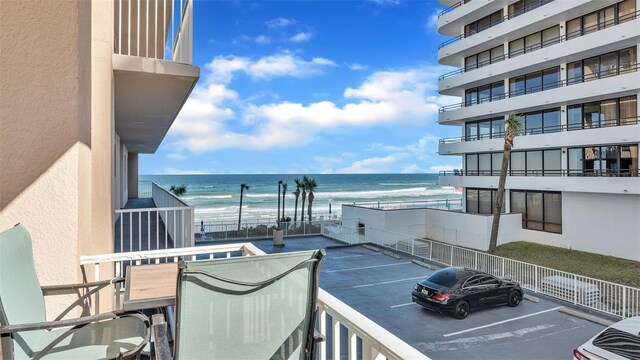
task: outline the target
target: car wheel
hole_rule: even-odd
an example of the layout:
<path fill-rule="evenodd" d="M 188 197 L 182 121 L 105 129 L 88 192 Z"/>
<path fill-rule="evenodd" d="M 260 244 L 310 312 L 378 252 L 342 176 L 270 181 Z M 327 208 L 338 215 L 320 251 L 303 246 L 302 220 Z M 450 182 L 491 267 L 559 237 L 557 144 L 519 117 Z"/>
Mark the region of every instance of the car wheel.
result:
<path fill-rule="evenodd" d="M 470 308 L 469 303 L 463 300 L 462 300 L 457 303 L 455 308 L 454 311 L 454 317 L 458 319 L 462 319 L 466 318 L 469 313 Z"/>
<path fill-rule="evenodd" d="M 519 291 L 515 290 L 512 290 L 509 295 L 508 300 L 508 306 L 513 307 L 514 307 L 518 306 L 522 299 L 522 295 Z"/>

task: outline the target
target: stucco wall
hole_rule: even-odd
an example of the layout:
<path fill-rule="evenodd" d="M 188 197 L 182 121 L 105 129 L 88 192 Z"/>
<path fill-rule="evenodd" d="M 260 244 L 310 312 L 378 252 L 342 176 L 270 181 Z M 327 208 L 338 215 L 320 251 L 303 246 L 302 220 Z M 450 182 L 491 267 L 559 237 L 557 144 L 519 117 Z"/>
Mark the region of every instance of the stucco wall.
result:
<path fill-rule="evenodd" d="M 562 235 L 530 230 L 524 230 L 524 240 L 549 245 L 614 256 L 633 260 L 640 261 L 640 195 L 610 194 L 598 194 L 567 192 L 563 192 L 562 200 L 563 226 L 563 231 Z"/>
<path fill-rule="evenodd" d="M 110 252 L 113 246 L 112 209 L 112 143 L 113 97 L 111 57 L 113 2 L 108 0 L 92 1 L 64 1 L 31 0 L 27 1 L 0 1 L 0 115 L 0 231 L 20 222 L 25 225 L 32 235 L 36 270 L 42 285 L 72 283 L 86 280 L 79 265 L 80 255 Z M 67 299 L 51 298 L 47 299 L 47 315 L 50 319 L 71 302 Z M 110 307 L 110 301 L 102 301 L 103 305 Z"/>

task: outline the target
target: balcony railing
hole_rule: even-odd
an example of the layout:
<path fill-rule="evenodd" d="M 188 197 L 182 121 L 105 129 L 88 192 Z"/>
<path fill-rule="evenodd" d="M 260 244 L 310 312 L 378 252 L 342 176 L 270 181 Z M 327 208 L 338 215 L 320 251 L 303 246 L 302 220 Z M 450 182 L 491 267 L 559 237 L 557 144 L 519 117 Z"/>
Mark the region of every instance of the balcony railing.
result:
<path fill-rule="evenodd" d="M 438 50 L 445 46 L 451 44 L 460 40 L 471 36 L 485 30 L 495 26 L 505 21 L 521 15 L 553 1 L 555 0 L 539 0 L 534 2 L 520 10 L 517 11 L 511 14 L 504 15 L 502 18 L 494 20 L 483 26 L 478 28 L 471 32 L 465 33 L 450 39 L 442 43 L 438 46 Z"/>
<path fill-rule="evenodd" d="M 462 0 L 460 1 L 438 13 L 437 17 L 439 18 L 443 15 L 450 12 L 459 7 L 471 1 L 472 0 Z"/>
<path fill-rule="evenodd" d="M 201 222 L 194 225 L 195 240 L 197 243 L 201 242 L 235 240 L 244 240 L 270 238 L 273 237 L 273 232 L 278 227 L 278 223 L 274 220 L 270 221 L 243 221 L 238 229 L 238 222 Z M 280 222 L 279 227 L 283 232 L 283 236 L 287 237 L 313 235 L 320 235 L 324 226 L 334 223 L 338 221 L 325 220 L 321 221 L 314 221 Z"/>
<path fill-rule="evenodd" d="M 116 54 L 168 60 L 188 64 L 192 63 L 193 0 L 115 0 L 114 43 L 114 53 Z"/>
<path fill-rule="evenodd" d="M 151 182 L 152 192 L 151 196 L 156 207 L 117 209 L 115 213 L 116 218 L 115 231 L 116 236 L 114 250 L 120 253 L 124 252 L 188 247 L 193 246 L 195 240 L 193 227 L 194 219 L 194 208 L 165 189 L 155 183 Z"/>
<path fill-rule="evenodd" d="M 429 209 L 452 210 L 458 210 L 462 208 L 461 199 L 439 199 L 435 200 L 415 201 L 382 202 L 355 203 L 351 206 L 361 207 L 379 210 L 393 210 L 416 209 Z M 352 205 L 344 205 L 348 207 Z"/>
<path fill-rule="evenodd" d="M 517 133 L 516 136 L 522 136 L 546 134 L 553 133 L 571 131 L 593 129 L 630 125 L 636 125 L 640 123 L 640 116 L 637 117 L 602 120 L 593 123 L 588 126 L 581 124 L 568 124 L 563 125 L 539 127 L 524 129 Z M 472 141 L 503 138 L 505 132 L 502 131 L 494 133 L 445 138 L 439 140 L 439 144 L 447 144 Z"/>
<path fill-rule="evenodd" d="M 591 177 L 636 177 L 640 176 L 640 169 L 554 169 L 549 169 L 547 170 L 508 170 L 507 174 L 510 176 L 554 176 Z M 439 176 L 500 176 L 500 170 L 461 170 L 443 171 L 439 172 Z"/>
<path fill-rule="evenodd" d="M 462 103 L 448 105 L 440 108 L 439 113 L 471 106 L 515 97 L 539 92 L 558 88 L 581 83 L 619 75 L 637 71 L 639 65 L 635 63 L 625 64 L 618 66 L 612 67 L 606 70 L 591 74 L 579 76 L 559 81 L 507 92 L 493 95 L 476 100 L 461 102 Z"/>
<path fill-rule="evenodd" d="M 460 74 L 464 73 L 490 65 L 499 62 L 541 49 L 558 43 L 577 38 L 606 28 L 610 28 L 615 25 L 636 19 L 640 14 L 640 10 L 633 13 L 626 14 L 618 18 L 606 21 L 602 23 L 590 26 L 553 38 L 531 45 L 515 51 L 510 51 L 510 52 L 497 57 L 480 62 L 476 64 L 464 67 L 444 74 L 438 77 L 438 81 Z"/>
<path fill-rule="evenodd" d="M 317 329 L 328 341 L 319 343 L 318 348 L 319 359 L 326 360 L 329 353 L 333 359 L 347 358 L 354 359 L 360 350 L 363 359 L 378 359 L 383 358 L 395 360 L 408 359 L 423 359 L 428 360 L 429 358 L 368 318 L 323 290 L 319 288 L 317 305 L 318 309 L 317 317 L 318 321 Z M 265 255 L 262 251 L 251 243 L 239 243 L 233 244 L 135 252 L 116 254 L 110 254 L 82 256 L 80 262 L 87 274 L 93 273 L 96 281 L 101 279 L 101 273 L 107 269 L 116 277 L 124 275 L 125 266 L 131 263 L 140 264 L 155 264 L 163 262 L 176 262 L 180 259 L 196 260 L 201 259 L 211 259 L 223 257 Z M 117 283 L 113 295 L 113 303 L 117 309 L 121 307 L 123 289 L 121 283 Z M 340 339 L 344 327 L 348 340 L 346 349 L 342 348 Z M 96 313 L 99 309 L 99 292 L 94 302 Z M 358 338 L 362 345 L 358 347 Z M 328 317 L 332 319 L 328 325 Z M 332 335 L 328 337 L 329 329 Z"/>

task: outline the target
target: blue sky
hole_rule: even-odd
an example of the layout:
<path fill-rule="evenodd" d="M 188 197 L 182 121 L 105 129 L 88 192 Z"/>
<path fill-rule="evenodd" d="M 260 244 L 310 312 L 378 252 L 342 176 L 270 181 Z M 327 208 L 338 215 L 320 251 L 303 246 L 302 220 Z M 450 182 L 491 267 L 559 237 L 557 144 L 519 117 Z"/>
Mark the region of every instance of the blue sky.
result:
<path fill-rule="evenodd" d="M 165 174 L 206 173 L 218 174 L 269 173 L 428 173 L 460 166 L 460 157 L 437 156 L 437 143 L 439 138 L 459 135 L 459 127 L 437 125 L 437 107 L 456 101 L 437 94 L 437 76 L 452 69 L 437 64 L 437 44 L 446 39 L 435 30 L 436 14 L 443 8 L 435 1 L 378 0 L 374 1 L 253 1 L 195 1 L 194 6 L 194 64 L 201 68 L 201 78 L 156 154 L 140 156 L 140 174 Z"/>

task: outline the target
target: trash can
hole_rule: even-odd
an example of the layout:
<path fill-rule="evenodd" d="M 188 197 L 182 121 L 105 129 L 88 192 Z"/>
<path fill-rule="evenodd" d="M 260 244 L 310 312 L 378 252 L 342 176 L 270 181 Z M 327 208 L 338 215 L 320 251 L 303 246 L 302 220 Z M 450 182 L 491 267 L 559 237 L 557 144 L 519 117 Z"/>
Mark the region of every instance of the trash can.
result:
<path fill-rule="evenodd" d="M 277 246 L 280 247 L 284 246 L 283 241 L 283 230 L 281 229 L 275 229 L 273 232 L 273 246 Z"/>

